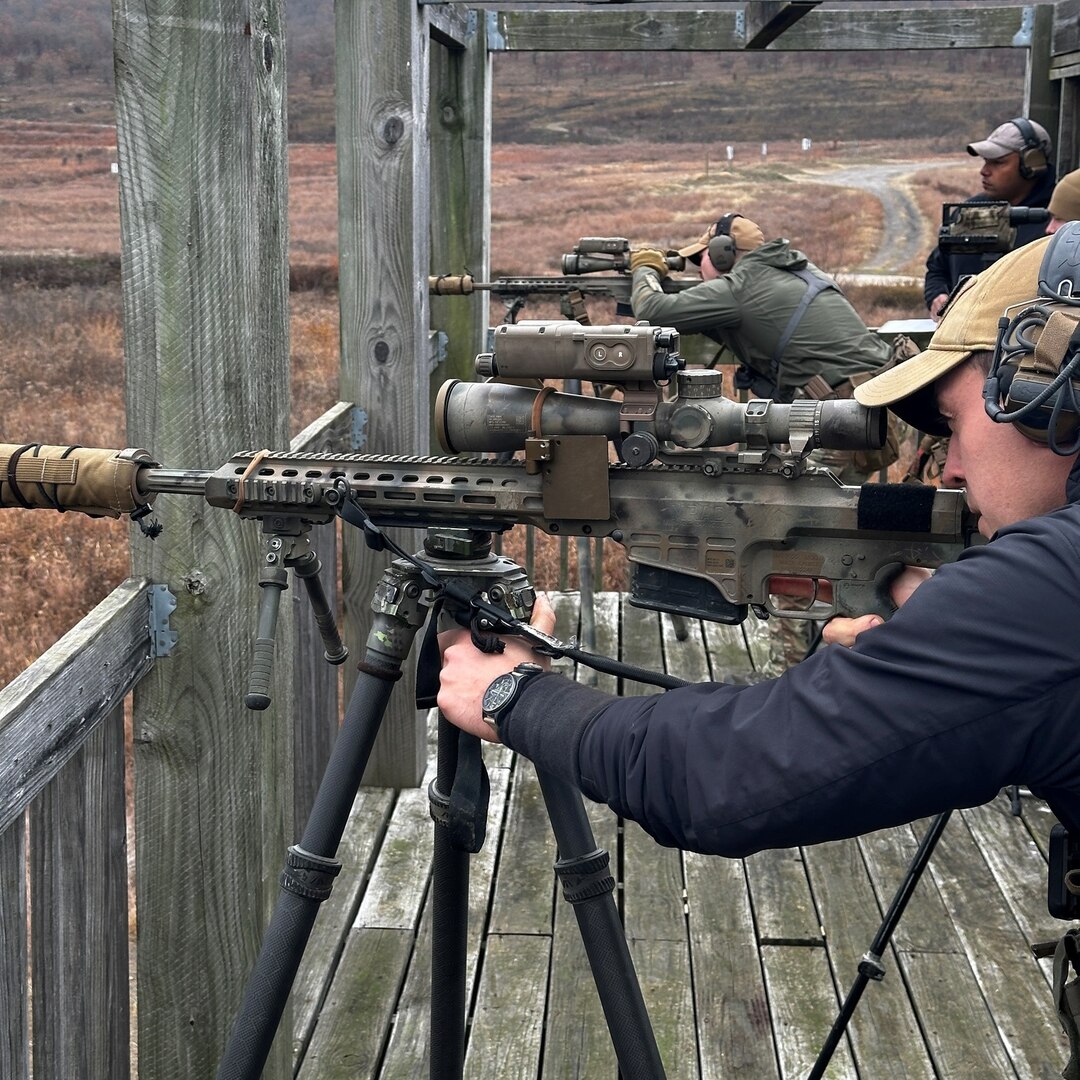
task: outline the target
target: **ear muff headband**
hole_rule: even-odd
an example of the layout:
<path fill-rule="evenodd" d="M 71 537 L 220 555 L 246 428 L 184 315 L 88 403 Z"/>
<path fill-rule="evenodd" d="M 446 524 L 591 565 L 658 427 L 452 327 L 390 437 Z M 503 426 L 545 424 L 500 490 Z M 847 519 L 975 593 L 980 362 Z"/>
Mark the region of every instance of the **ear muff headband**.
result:
<path fill-rule="evenodd" d="M 1022 117 L 1016 117 L 1009 122 L 1017 128 L 1025 143 L 1024 149 L 1020 151 L 1019 170 L 1022 177 L 1026 179 L 1031 179 L 1046 172 L 1049 167 L 1049 160 L 1030 121 Z"/>
<path fill-rule="evenodd" d="M 710 260 L 716 270 L 721 273 L 729 271 L 735 264 L 736 247 L 735 240 L 730 234 L 730 228 L 733 220 L 744 215 L 735 212 L 726 214 L 716 222 L 713 236 L 710 240 L 707 249 Z"/>

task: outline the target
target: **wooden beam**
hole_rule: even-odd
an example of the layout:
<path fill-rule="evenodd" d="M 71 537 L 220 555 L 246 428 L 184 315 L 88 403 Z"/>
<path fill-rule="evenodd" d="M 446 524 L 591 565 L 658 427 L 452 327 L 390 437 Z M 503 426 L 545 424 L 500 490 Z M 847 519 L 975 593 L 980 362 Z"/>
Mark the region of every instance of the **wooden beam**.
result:
<path fill-rule="evenodd" d="M 465 49 L 469 40 L 475 35 L 478 20 L 484 16 L 476 11 L 455 3 L 442 3 L 437 6 L 430 7 L 428 11 L 429 31 L 432 40 L 451 49 Z"/>
<path fill-rule="evenodd" d="M 659 13 L 621 8 L 617 10 L 549 11 L 504 11 L 497 14 L 499 32 L 490 48 L 526 51 L 639 51 L 743 51 L 746 47 L 745 29 L 736 11 L 675 11 Z M 770 47 L 770 51 L 815 51 L 1026 47 L 1025 17 L 1029 15 L 1030 5 L 952 9 L 874 8 L 855 11 L 818 9 L 794 25 Z"/>
<path fill-rule="evenodd" d="M 768 2 L 749 3 L 745 5 L 743 17 L 745 21 L 746 49 L 751 50 L 764 49 L 809 12 L 820 4 L 821 0 L 768 0 Z"/>

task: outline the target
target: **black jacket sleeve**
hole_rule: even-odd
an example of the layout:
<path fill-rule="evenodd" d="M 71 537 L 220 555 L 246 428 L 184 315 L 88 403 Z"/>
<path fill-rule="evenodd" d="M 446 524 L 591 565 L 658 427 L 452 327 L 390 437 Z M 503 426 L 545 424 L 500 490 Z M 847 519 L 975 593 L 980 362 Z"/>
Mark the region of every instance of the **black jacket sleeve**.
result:
<path fill-rule="evenodd" d="M 970 551 L 921 587 L 889 623 L 861 635 L 854 648 L 828 647 L 775 680 L 746 687 L 706 684 L 646 697 L 619 699 L 575 687 L 553 693 L 559 677 L 534 680 L 513 713 L 509 745 L 538 754 L 535 761 L 580 784 L 584 794 L 635 820 L 663 844 L 734 857 L 760 850 L 841 838 L 988 801 L 1006 784 L 1026 783 L 1068 823 L 1080 819 L 1080 637 L 1078 629 L 1080 507 L 1073 506 L 1002 532 L 991 544 Z M 538 724 L 549 724 L 546 754 L 527 732 Z"/>

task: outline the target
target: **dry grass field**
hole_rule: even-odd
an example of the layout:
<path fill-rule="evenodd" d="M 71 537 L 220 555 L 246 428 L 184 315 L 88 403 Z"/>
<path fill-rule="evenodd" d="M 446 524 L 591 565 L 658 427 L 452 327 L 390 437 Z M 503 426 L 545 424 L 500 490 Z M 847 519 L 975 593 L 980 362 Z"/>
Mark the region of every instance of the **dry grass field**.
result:
<path fill-rule="evenodd" d="M 84 445 L 124 446 L 122 315 L 116 260 L 120 247 L 114 128 L 106 124 L 6 121 L 0 121 L 0 376 L 6 407 L 0 441 L 78 442 Z M 760 222 L 767 234 L 786 234 L 826 269 L 834 272 L 857 266 L 875 249 L 882 224 L 880 204 L 867 194 L 813 182 L 814 173 L 858 161 L 884 160 L 884 149 L 834 147 L 803 156 L 796 148 L 730 162 L 709 161 L 709 147 L 680 145 L 680 162 L 670 159 L 670 147 L 633 142 L 612 146 L 499 145 L 492 158 L 492 267 L 495 274 L 557 273 L 559 256 L 582 235 L 627 235 L 634 243 L 681 245 L 724 210 L 737 209 Z M 9 510 L 0 513 L 0 534 L 11 570 L 0 579 L 0 686 L 11 679 L 120 581 L 127 571 L 127 527 L 119 522 Z M 334 148 L 329 144 L 297 144 L 290 150 L 290 226 L 294 280 L 319 285 L 336 280 L 336 188 Z M 335 288 L 296 288 L 291 295 L 293 431 L 307 425 L 337 399 L 338 324 Z M 972 166 L 958 160 L 955 168 L 936 169 L 914 178 L 926 220 L 925 246 L 929 250 L 941 200 L 971 193 L 975 178 Z M 849 293 L 866 321 L 922 316 L 917 290 L 861 289 Z M 931 158 L 930 145 L 889 145 L 889 160 Z M 558 316 L 539 307 L 527 309 L 530 317 Z M 595 322 L 609 314 L 598 307 Z"/>

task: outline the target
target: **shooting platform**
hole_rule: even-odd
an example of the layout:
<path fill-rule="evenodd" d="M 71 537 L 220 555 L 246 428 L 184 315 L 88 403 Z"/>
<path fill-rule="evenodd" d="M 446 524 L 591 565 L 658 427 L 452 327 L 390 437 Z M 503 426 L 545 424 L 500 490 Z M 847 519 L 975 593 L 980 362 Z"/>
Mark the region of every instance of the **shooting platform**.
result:
<path fill-rule="evenodd" d="M 588 809 L 597 841 L 611 851 L 619 883 L 618 902 L 669 1080 L 805 1078 L 929 822 L 820 846 L 760 853 L 742 861 L 682 853 L 656 845 L 640 828 L 591 803 Z M 1068 1050 L 1052 1012 L 1048 961 L 1035 962 L 1026 946 L 1061 935 L 1064 926 L 1046 914 L 1044 842 L 1053 820 L 1041 802 L 1025 796 L 1017 818 L 1004 795 L 986 807 L 954 813 L 884 957 L 885 980 L 868 987 L 825 1076 L 832 1077 L 1017 1077 L 1021 1080 L 1057 1076 Z M 294 1047 L 301 1080 L 427 1077 L 432 829 L 424 788 L 362 789 L 339 856 L 346 866 L 318 921 L 294 995 Z M 614 1055 L 571 907 L 556 892 L 552 835 L 532 765 L 500 748 L 485 748 L 492 786 L 487 842 L 472 864 L 468 992 L 472 1005 L 465 1075 L 470 1080 L 617 1078 Z M 596 596 L 597 649 L 633 663 L 656 665 L 686 680 L 744 677 L 765 648 L 763 624 L 748 619 L 745 629 L 690 622 L 686 639 L 678 641 L 670 618 L 632 608 L 616 593 Z M 555 594 L 560 637 L 578 632 L 578 594 Z M 597 685 L 614 690 L 614 679 L 600 674 Z M 623 693 L 655 691 L 633 683 Z"/>

